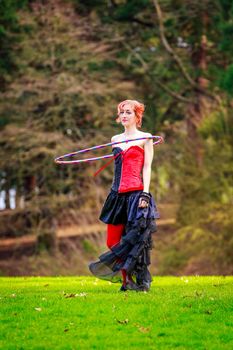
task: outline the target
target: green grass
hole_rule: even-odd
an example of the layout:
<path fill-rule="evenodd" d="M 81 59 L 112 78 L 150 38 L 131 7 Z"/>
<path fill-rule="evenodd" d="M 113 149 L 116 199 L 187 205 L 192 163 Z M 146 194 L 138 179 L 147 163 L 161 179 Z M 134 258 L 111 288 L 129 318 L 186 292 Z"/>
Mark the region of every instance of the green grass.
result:
<path fill-rule="evenodd" d="M 154 277 L 150 293 L 134 292 L 118 293 L 119 284 L 114 284 L 89 277 L 0 277 L 0 311 L 1 315 L 0 344 L 0 349 L 9 350 L 30 349 L 102 349 L 164 349 L 217 349 L 233 349 L 233 292 L 233 277 L 216 276 L 204 277 L 192 276 L 184 277 Z"/>

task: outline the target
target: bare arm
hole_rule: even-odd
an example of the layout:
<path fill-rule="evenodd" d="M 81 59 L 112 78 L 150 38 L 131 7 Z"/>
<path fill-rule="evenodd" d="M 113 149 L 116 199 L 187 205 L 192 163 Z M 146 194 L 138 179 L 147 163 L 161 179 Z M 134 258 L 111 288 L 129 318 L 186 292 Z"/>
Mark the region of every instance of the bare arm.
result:
<path fill-rule="evenodd" d="M 153 141 L 153 139 L 149 139 L 145 142 L 144 149 L 144 157 L 143 176 L 144 192 L 148 192 L 149 193 L 150 182 L 151 178 L 151 166 L 154 154 Z M 152 135 L 148 133 L 147 136 L 152 136 Z"/>
<path fill-rule="evenodd" d="M 149 193 L 150 182 L 151 178 L 151 166 L 154 154 L 153 143 L 153 139 L 149 139 L 145 142 L 144 149 L 144 156 L 143 175 L 143 183 L 144 187 L 143 191 Z M 140 208 L 141 207 L 145 207 L 146 205 L 145 201 L 141 200 L 139 203 Z M 148 132 L 146 136 L 153 136 L 149 133 Z"/>

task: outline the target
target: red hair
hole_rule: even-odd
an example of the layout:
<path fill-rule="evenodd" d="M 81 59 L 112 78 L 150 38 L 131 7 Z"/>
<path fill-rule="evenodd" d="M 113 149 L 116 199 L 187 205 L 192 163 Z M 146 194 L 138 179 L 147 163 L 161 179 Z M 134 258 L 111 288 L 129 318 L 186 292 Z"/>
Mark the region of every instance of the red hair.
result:
<path fill-rule="evenodd" d="M 135 100 L 125 100 L 121 102 L 120 102 L 117 107 L 118 112 L 118 116 L 116 120 L 117 123 L 121 122 L 120 121 L 119 114 L 120 112 L 126 104 L 131 104 L 133 107 L 136 117 L 136 125 L 137 127 L 141 127 L 142 123 L 142 119 L 145 108 L 145 105 Z"/>

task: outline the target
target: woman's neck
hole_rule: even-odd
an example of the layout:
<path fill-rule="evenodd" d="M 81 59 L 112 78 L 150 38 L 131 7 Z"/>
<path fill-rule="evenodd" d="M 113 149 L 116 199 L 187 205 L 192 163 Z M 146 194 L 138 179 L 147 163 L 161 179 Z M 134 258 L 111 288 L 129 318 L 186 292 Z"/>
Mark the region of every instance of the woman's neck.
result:
<path fill-rule="evenodd" d="M 124 135 L 128 136 L 136 134 L 138 130 L 137 130 L 136 126 L 132 125 L 134 126 L 125 127 L 125 130 Z"/>

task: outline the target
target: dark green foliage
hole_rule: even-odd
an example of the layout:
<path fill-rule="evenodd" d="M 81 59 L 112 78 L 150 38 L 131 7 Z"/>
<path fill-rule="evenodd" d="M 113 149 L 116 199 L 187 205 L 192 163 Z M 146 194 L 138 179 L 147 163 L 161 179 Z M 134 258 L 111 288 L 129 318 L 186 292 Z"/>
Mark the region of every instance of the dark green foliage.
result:
<path fill-rule="evenodd" d="M 108 1 L 106 0 L 84 0 L 86 1 L 78 0 L 71 0 L 74 4 L 76 10 L 79 14 L 84 15 L 88 15 L 93 9 L 97 10 L 97 11 L 102 9 L 103 8 L 107 7 L 108 3 Z"/>
<path fill-rule="evenodd" d="M 113 16 L 116 20 L 123 21 L 129 21 L 133 19 L 139 14 L 140 14 L 149 7 L 151 7 L 151 1 L 149 0 L 128 0 L 130 1 L 125 1 L 124 3 L 117 5 L 115 5 L 114 9 Z"/>
<path fill-rule="evenodd" d="M 233 96 L 233 65 L 229 65 L 226 70 L 222 75 L 220 82 L 220 87 L 221 85 L 222 89 L 229 93 L 229 95 Z"/>
<path fill-rule="evenodd" d="M 13 52 L 13 48 L 17 43 L 20 39 L 19 34 L 21 31 L 21 26 L 18 20 L 17 10 L 24 8 L 27 4 L 29 0 L 19 0 L 21 1 L 13 0 L 1 0 L 0 3 L 0 53 L 1 51 L 0 60 L 0 82 L 5 83 L 4 75 L 11 72 L 16 69 L 15 58 Z"/>
<path fill-rule="evenodd" d="M 210 75 L 215 77 L 215 81 L 210 83 L 213 86 L 215 86 L 223 92 L 227 94 L 225 95 L 230 99 L 233 93 L 232 88 L 233 75 L 232 77 L 232 65 L 228 65 L 224 70 L 218 67 L 210 67 L 209 72 Z"/>
<path fill-rule="evenodd" d="M 94 71 L 105 72 L 105 70 L 110 70 L 118 67 L 115 61 L 113 60 L 106 60 L 100 63 L 94 62 L 92 62 L 88 63 L 88 68 L 90 72 Z"/>
<path fill-rule="evenodd" d="M 116 1 L 112 0 L 109 1 L 105 0 L 88 0 L 84 1 L 76 0 L 72 0 L 75 5 L 77 12 L 87 16 L 91 11 L 96 11 L 100 16 L 102 21 L 106 23 L 110 23 L 114 20 L 121 21 L 126 21 L 135 20 L 137 16 L 142 14 L 144 10 L 148 10 L 148 7 L 153 9 L 152 5 L 150 0 L 129 0 L 121 2 L 120 3 Z M 143 25 L 143 19 L 142 22 Z"/>
<path fill-rule="evenodd" d="M 218 0 L 217 3 L 218 3 L 221 10 L 221 12 L 223 20 L 224 20 L 228 21 L 231 17 L 233 14 L 233 5 L 232 0 Z"/>
<path fill-rule="evenodd" d="M 233 24 L 231 23 L 222 23 L 220 27 L 220 29 L 222 33 L 222 38 L 219 45 L 220 49 L 227 54 L 230 53 L 231 55 L 233 48 L 233 44 L 232 40 L 233 34 Z M 233 14 L 231 17 L 233 18 Z M 232 22 L 232 19 L 231 20 Z"/>

